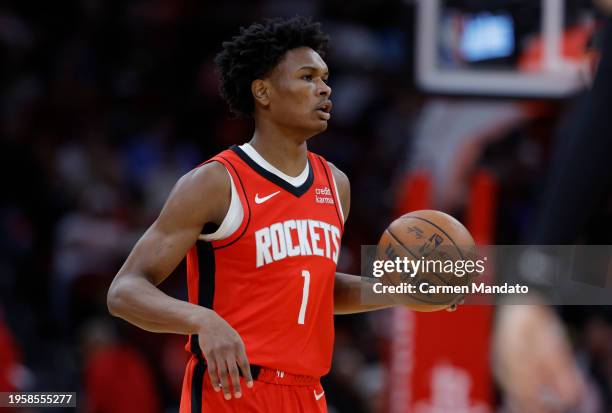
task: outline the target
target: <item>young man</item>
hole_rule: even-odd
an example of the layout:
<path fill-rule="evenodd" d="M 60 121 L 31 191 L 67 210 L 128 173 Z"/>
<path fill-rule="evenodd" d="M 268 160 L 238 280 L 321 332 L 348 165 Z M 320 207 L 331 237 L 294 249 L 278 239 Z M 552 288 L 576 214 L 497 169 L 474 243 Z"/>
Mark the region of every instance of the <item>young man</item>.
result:
<path fill-rule="evenodd" d="M 323 59 L 327 41 L 318 24 L 302 17 L 251 25 L 224 45 L 216 60 L 221 76 L 221 92 L 234 113 L 253 117 L 256 129 L 249 143 L 227 149 L 179 179 L 160 214 L 133 249 L 111 286 L 107 297 L 110 312 L 146 330 L 190 335 L 188 348 L 192 355 L 185 373 L 180 412 L 325 412 L 326 402 L 319 378 L 330 370 L 334 336 L 333 315 L 382 308 L 360 304 L 360 277 L 335 273 L 343 227 L 350 208 L 349 181 L 344 173 L 307 149 L 307 140 L 327 129 L 332 106 L 327 67 Z M 187 254 L 189 303 L 166 296 L 156 286 L 164 280 Z M 217 224 L 216 232 L 203 233 L 205 224 Z"/>

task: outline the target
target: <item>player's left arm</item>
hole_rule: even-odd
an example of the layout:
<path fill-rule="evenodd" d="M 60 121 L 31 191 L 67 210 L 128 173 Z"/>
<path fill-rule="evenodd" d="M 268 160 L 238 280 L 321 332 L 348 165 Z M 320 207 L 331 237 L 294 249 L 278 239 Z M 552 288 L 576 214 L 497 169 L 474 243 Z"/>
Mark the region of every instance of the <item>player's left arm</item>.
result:
<path fill-rule="evenodd" d="M 395 304 L 373 304 L 369 305 L 363 304 L 362 289 L 364 294 L 369 294 L 372 290 L 370 283 L 371 279 L 364 277 L 342 273 L 336 273 L 334 289 L 334 314 L 346 314 L 364 312 L 390 307 Z M 337 187 L 344 219 L 346 223 L 350 210 L 350 183 L 348 177 L 332 163 L 328 163 L 334 176 Z"/>

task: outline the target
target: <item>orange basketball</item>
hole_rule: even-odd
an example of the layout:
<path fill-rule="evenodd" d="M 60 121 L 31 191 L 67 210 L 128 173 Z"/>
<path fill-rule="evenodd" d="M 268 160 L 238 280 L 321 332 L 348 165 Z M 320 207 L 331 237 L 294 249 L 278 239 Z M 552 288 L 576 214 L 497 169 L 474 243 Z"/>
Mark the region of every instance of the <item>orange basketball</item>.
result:
<path fill-rule="evenodd" d="M 474 240 L 468 230 L 457 220 L 451 216 L 442 212 L 433 210 L 421 210 L 406 214 L 392 222 L 383 233 L 377 246 L 376 257 L 379 263 L 392 261 L 402 268 L 389 266 L 380 279 L 383 285 L 393 287 L 385 291 L 397 291 L 391 294 L 394 302 L 407 306 L 417 311 L 439 311 L 459 302 L 469 290 L 473 278 L 477 273 L 475 266 L 476 257 Z M 398 294 L 398 287 L 402 288 Z"/>

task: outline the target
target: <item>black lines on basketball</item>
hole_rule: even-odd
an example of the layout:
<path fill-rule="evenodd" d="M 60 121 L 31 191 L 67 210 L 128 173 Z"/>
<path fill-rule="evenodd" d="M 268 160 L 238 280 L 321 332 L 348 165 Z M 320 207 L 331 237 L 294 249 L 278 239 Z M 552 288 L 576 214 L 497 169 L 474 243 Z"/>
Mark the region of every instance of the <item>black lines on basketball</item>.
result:
<path fill-rule="evenodd" d="M 420 285 L 425 282 L 431 284 L 433 280 L 425 278 L 425 275 L 433 275 L 441 283 L 447 285 L 451 285 L 442 275 L 432 271 L 425 274 L 418 273 L 414 277 L 409 275 L 407 280 L 405 272 L 399 275 L 399 283 L 410 281 L 409 283 L 418 287 Z M 413 293 L 406 293 L 405 295 L 421 303 L 432 305 L 443 305 L 450 304 L 452 300 L 446 299 L 440 300 L 434 298 L 431 294 L 425 293 L 411 294 Z M 390 229 L 384 230 L 397 244 L 402 249 L 406 252 L 415 260 L 420 260 L 421 257 L 418 256 L 401 242 L 395 234 Z M 395 260 L 399 255 L 395 254 L 394 246 L 390 243 L 385 249 L 385 254 L 387 258 Z M 393 277 L 389 277 L 389 281 L 395 286 L 399 285 L 393 281 Z M 389 253 L 389 248 L 392 250 L 393 256 Z"/>
<path fill-rule="evenodd" d="M 400 287 L 390 291 L 397 303 L 405 305 L 418 311 L 436 311 L 447 308 L 466 294 L 470 281 L 470 276 L 464 276 L 456 271 L 465 265 L 466 258 L 476 246 L 470 232 L 457 220 L 444 212 L 432 210 L 421 210 L 411 212 L 393 221 L 382 234 L 377 246 L 377 258 L 382 261 L 378 268 L 385 267 L 382 273 L 385 282 L 391 286 Z"/>
<path fill-rule="evenodd" d="M 461 259 L 465 259 L 463 253 L 459 247 L 455 242 L 451 236 L 449 236 L 447 232 L 443 229 L 431 221 L 427 219 L 410 215 L 406 215 L 400 218 L 401 220 L 412 219 L 419 220 L 427 223 L 439 230 L 440 232 L 444 234 L 449 241 L 454 245 L 458 252 L 461 258 Z"/>
<path fill-rule="evenodd" d="M 387 229 L 386 231 L 397 243 L 400 246 L 414 258 L 412 259 L 418 260 L 421 258 L 401 242 L 398 238 L 391 230 Z M 442 276 L 438 273 L 434 271 L 430 271 L 432 272 L 428 272 L 428 274 L 432 274 L 436 276 L 441 282 L 447 285 L 452 285 L 451 283 L 447 282 L 447 280 Z"/>

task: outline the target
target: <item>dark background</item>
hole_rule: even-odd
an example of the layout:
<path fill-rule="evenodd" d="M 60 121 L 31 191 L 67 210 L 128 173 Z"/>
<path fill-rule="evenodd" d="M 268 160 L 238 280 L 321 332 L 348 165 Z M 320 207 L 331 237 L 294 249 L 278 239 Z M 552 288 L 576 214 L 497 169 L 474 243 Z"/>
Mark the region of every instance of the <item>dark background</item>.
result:
<path fill-rule="evenodd" d="M 415 5 L 408 1 L 283 1 L 279 0 L 203 2 L 193 0 L 123 1 L 82 0 L 54 2 L 7 1 L 0 4 L 0 160 L 3 167 L 0 212 L 0 389 L 80 392 L 79 410 L 89 411 L 90 401 L 115 395 L 118 402 L 139 403 L 139 411 L 177 411 L 186 352 L 182 349 L 184 337 L 148 333 L 109 317 L 105 303 L 107 287 L 136 240 L 155 218 L 175 181 L 188 170 L 232 144 L 250 140 L 253 124 L 248 120 L 233 119 L 219 96 L 213 61 L 222 41 L 237 33 L 239 27 L 269 16 L 313 15 L 332 39 L 328 58 L 334 113 L 329 130 L 309 142 L 309 149 L 320 153 L 348 174 L 352 185 L 352 205 L 338 270 L 358 273 L 360 244 L 374 244 L 392 218 L 414 152 L 415 129 L 431 96 L 416 90 L 413 79 Z M 494 242 L 509 244 L 524 241 L 533 227 L 557 138 L 556 129 L 576 99 L 549 100 L 519 101 L 537 107 L 530 115 L 498 132 L 497 139 L 484 145 L 466 172 L 483 168 L 496 177 L 498 188 Z M 367 412 L 379 407 L 385 375 L 386 313 L 338 317 L 333 370 L 324 382 L 331 412 Z M 603 311 L 571 310 L 567 319 L 577 356 L 582 357 L 584 370 L 591 372 L 603 397 L 609 399 L 612 374 L 612 331 Z M 610 244 L 610 196 L 590 212 L 580 240 Z M 183 266 L 161 286 L 175 297 L 187 298 Z M 466 210 L 466 196 L 459 196 L 433 205 L 461 218 Z M 107 381 L 110 376 L 132 390 L 130 397 L 121 394 Z M 521 1 L 497 1 L 500 7 L 511 7 L 520 15 Z M 105 408 L 97 411 L 122 412 L 108 401 Z M 464 97 L 443 97 L 456 105 Z"/>

